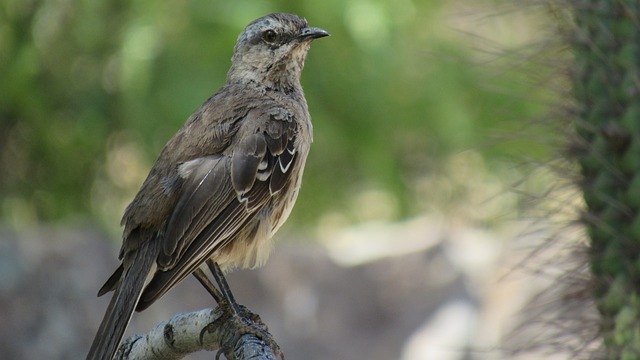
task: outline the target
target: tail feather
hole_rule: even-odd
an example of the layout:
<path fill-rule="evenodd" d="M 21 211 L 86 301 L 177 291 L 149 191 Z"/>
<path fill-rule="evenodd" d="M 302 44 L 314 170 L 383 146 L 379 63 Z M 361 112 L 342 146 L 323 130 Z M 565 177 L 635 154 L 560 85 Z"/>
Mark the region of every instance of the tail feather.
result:
<path fill-rule="evenodd" d="M 122 271 L 116 270 L 116 275 L 119 271 L 122 275 L 120 283 L 116 288 L 87 356 L 87 360 L 112 360 L 128 325 L 145 284 L 145 281 L 152 268 L 157 256 L 153 251 L 148 251 L 151 244 L 145 244 L 131 255 L 131 259 L 125 259 L 130 265 L 126 270 Z"/>

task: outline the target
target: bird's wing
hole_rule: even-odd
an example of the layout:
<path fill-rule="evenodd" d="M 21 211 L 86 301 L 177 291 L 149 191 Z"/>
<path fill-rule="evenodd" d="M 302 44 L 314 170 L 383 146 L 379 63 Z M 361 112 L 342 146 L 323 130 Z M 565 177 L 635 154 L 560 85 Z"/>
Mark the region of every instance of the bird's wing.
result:
<path fill-rule="evenodd" d="M 159 235 L 163 244 L 158 260 L 159 269 L 143 293 L 137 309 L 142 310 L 191 273 L 216 251 L 233 239 L 238 233 L 283 187 L 291 176 L 291 167 L 296 160 L 295 145 L 297 128 L 293 118 L 268 114 L 258 115 L 250 111 L 244 121 L 248 126 L 237 134 L 242 137 L 231 145 L 232 152 L 199 158 L 181 164 L 178 169 L 182 181 L 179 198 L 163 232 Z"/>

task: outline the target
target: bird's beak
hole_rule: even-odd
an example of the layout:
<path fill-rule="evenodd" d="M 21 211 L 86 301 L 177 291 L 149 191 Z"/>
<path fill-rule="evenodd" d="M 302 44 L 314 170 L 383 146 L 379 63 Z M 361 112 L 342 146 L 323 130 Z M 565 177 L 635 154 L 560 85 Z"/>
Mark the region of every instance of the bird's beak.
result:
<path fill-rule="evenodd" d="M 309 39 L 310 40 L 328 36 L 330 35 L 330 33 L 323 29 L 315 27 L 307 27 L 303 29 L 298 37 L 299 40 L 305 40 Z"/>

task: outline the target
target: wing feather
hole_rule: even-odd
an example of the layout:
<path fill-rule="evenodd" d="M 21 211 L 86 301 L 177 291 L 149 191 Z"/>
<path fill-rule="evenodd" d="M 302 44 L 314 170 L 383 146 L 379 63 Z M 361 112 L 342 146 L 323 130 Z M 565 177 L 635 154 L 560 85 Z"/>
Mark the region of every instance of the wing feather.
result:
<path fill-rule="evenodd" d="M 296 160 L 296 153 L 294 145 L 295 138 L 288 142 L 287 148 L 277 157 L 276 165 L 273 170 L 271 175 L 270 184 L 270 190 L 272 194 L 278 193 L 284 186 L 291 177 L 290 170 L 293 167 L 291 166 Z"/>
<path fill-rule="evenodd" d="M 228 158 L 221 156 L 213 156 L 197 159 L 181 164 L 178 171 L 183 180 L 180 197 L 169 219 L 164 232 L 163 250 L 158 260 L 158 265 L 162 268 L 172 268 L 189 244 L 205 226 L 218 216 L 234 197 L 232 188 L 229 183 L 226 169 Z"/>
<path fill-rule="evenodd" d="M 225 232 L 229 232 L 229 229 L 235 229 L 235 232 L 239 231 L 244 224 L 252 219 L 255 214 L 248 214 L 244 206 L 235 199 L 220 215 L 215 221 L 210 223 L 194 240 L 182 255 L 174 267 L 166 271 L 157 271 L 152 279 L 146 287 L 135 310 L 140 311 L 145 309 L 183 279 L 189 275 L 208 258 L 215 252 L 231 240 L 230 236 L 223 237 L 219 235 Z"/>
<path fill-rule="evenodd" d="M 244 236 L 241 231 L 252 222 L 261 209 L 268 209 L 274 197 L 292 177 L 291 169 L 297 158 L 295 148 L 295 126 L 292 119 L 281 120 L 269 115 L 252 122 L 258 127 L 242 137 L 240 141 L 231 146 L 232 152 L 198 158 L 179 164 L 178 171 L 181 181 L 178 199 L 161 235 L 163 245 L 158 260 L 159 268 L 141 296 L 137 310 L 143 310 L 191 273 L 209 257 L 215 257 L 215 253 L 239 236 Z"/>

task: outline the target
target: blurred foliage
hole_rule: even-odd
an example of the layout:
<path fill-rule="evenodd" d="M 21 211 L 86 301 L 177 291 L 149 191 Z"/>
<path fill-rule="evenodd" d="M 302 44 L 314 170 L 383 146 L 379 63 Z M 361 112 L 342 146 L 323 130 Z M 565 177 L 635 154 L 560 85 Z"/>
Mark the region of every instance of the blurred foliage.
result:
<path fill-rule="evenodd" d="M 545 150 L 519 141 L 492 146 L 495 130 L 506 133 L 522 129 L 525 123 L 543 107 L 532 99 L 532 86 L 522 75 L 523 69 L 509 64 L 508 56 L 478 51 L 477 47 L 517 47 L 529 40 L 532 19 L 522 14 L 479 21 L 469 13 L 487 13 L 497 2 L 382 0 L 273 1 L 170 0 L 166 1 L 88 0 L 4 0 L 0 7 L 0 216 L 19 222 L 65 219 L 75 216 L 94 216 L 113 226 L 140 185 L 160 149 L 194 109 L 223 84 L 236 36 L 250 20 L 271 12 L 293 12 L 307 18 L 312 25 L 328 29 L 333 36 L 314 43 L 302 78 L 315 126 L 315 141 L 306 171 L 303 189 L 294 216 L 298 222 L 313 222 L 326 210 L 343 208 L 363 193 L 379 194 L 368 201 L 388 209 L 384 215 L 394 219 L 422 210 L 416 198 L 417 182 L 447 169 L 442 160 L 471 148 L 480 153 L 473 165 L 486 162 L 490 171 L 500 171 L 503 156 L 519 151 L 533 154 Z M 475 176 L 458 168 L 462 176 Z M 437 187 L 423 192 L 440 192 Z"/>

